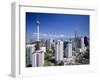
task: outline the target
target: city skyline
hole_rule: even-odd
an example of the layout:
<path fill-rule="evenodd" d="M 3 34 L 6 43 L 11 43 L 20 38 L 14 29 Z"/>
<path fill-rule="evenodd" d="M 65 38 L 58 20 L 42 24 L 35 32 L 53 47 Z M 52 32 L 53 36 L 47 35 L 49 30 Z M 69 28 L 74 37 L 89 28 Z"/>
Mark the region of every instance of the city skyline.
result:
<path fill-rule="evenodd" d="M 51 66 L 72 65 L 89 64 L 89 38 L 88 40 L 89 34 L 89 16 L 87 15 L 81 15 L 63 14 L 57 14 L 39 13 L 26 13 L 26 63 L 26 67 L 34 67 Z M 35 40 L 27 40 L 28 39 L 32 38 L 31 37 Z M 49 38 L 53 38 L 54 39 L 51 39 Z M 43 37 L 43 41 L 42 39 Z"/>
<path fill-rule="evenodd" d="M 68 14 L 59 14 L 43 13 L 35 13 L 27 12 L 26 15 L 26 35 L 29 39 L 31 38 L 35 38 L 36 36 L 36 21 L 38 16 L 39 16 L 40 26 L 40 39 L 43 38 L 61 38 L 59 37 L 63 38 L 61 37 L 65 38 L 74 37 L 75 32 L 77 32 L 82 36 L 88 36 L 89 38 L 89 15 L 84 15 Z"/>

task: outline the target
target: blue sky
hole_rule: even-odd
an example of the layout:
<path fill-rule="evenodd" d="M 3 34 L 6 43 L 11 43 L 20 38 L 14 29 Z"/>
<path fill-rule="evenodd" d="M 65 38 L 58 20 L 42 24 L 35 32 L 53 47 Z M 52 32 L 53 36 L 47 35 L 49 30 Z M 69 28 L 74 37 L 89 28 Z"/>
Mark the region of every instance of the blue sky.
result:
<path fill-rule="evenodd" d="M 32 38 L 32 37 L 34 38 L 36 34 L 35 35 L 36 31 L 36 21 L 38 16 L 39 16 L 40 24 L 40 37 L 44 38 L 49 37 L 56 37 L 54 38 L 59 37 L 67 37 L 65 38 L 70 37 L 74 37 L 75 32 L 76 32 L 80 33 L 78 34 L 82 36 L 88 36 L 89 38 L 89 15 L 83 15 L 67 14 L 59 14 L 43 13 L 35 13 L 27 12 L 26 15 L 26 34 L 28 38 Z"/>

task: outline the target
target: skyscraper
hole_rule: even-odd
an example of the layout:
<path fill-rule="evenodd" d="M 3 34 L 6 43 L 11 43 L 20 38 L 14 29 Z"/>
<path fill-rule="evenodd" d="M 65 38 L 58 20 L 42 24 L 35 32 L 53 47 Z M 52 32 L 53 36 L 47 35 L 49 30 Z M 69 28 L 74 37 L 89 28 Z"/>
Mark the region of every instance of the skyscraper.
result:
<path fill-rule="evenodd" d="M 85 46 L 84 41 L 84 37 L 79 37 L 78 40 L 77 44 L 77 48 L 84 49 Z"/>
<path fill-rule="evenodd" d="M 44 65 L 44 52 L 40 50 L 36 50 L 33 54 L 32 57 L 33 55 L 32 60 L 32 67 L 39 67 Z"/>
<path fill-rule="evenodd" d="M 85 48 L 84 37 L 81 37 L 81 49 L 84 49 Z"/>
<path fill-rule="evenodd" d="M 84 37 L 79 36 L 79 35 L 76 31 L 75 36 L 75 50 L 80 49 L 84 50 L 83 49 L 85 48 Z"/>
<path fill-rule="evenodd" d="M 53 40 L 54 39 L 48 39 L 46 42 L 46 49 L 50 51 L 52 50 Z"/>
<path fill-rule="evenodd" d="M 76 51 L 75 49 L 76 53 L 78 53 L 83 52 L 85 49 L 84 37 L 79 37 L 77 38 L 76 47 Z"/>
<path fill-rule="evenodd" d="M 68 58 L 72 57 L 72 43 L 73 42 L 69 41 L 67 42 L 66 42 L 65 46 L 66 46 L 64 51 L 65 53 L 65 57 Z"/>
<path fill-rule="evenodd" d="M 29 44 L 27 45 L 26 46 L 26 66 L 28 66 L 28 67 L 32 65 L 32 54 L 35 50 L 35 44 Z"/>
<path fill-rule="evenodd" d="M 55 45 L 55 59 L 57 63 L 60 63 L 63 59 L 63 41 L 59 40 L 58 40 Z"/>

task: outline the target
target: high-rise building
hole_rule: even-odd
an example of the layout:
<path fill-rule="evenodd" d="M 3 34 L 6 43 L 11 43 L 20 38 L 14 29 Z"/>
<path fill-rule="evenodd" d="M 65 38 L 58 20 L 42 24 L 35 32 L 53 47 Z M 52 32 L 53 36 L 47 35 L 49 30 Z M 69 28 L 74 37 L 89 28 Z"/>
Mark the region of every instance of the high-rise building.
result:
<path fill-rule="evenodd" d="M 52 50 L 53 40 L 54 39 L 48 39 L 46 42 L 46 50 L 52 51 L 50 50 Z"/>
<path fill-rule="evenodd" d="M 64 51 L 65 53 L 65 57 L 68 58 L 72 57 L 72 43 L 73 42 L 69 41 L 67 42 L 66 42 L 65 46 L 66 46 Z"/>
<path fill-rule="evenodd" d="M 32 65 L 32 54 L 35 50 L 35 44 L 30 44 L 26 45 L 26 66 L 28 66 Z"/>
<path fill-rule="evenodd" d="M 37 50 L 33 53 L 32 58 L 32 67 L 39 67 L 44 65 L 44 52 L 41 50 Z"/>
<path fill-rule="evenodd" d="M 58 40 L 55 45 L 55 59 L 57 63 L 60 63 L 63 59 L 63 41 L 59 40 Z"/>
<path fill-rule="evenodd" d="M 78 33 L 76 31 L 75 36 L 75 50 L 80 49 L 84 50 L 83 49 L 85 48 L 84 37 L 80 37 Z"/>
<path fill-rule="evenodd" d="M 84 49 L 85 47 L 84 41 L 84 37 L 79 37 L 78 40 L 77 44 L 77 48 Z"/>
<path fill-rule="evenodd" d="M 84 37 L 81 37 L 81 49 L 84 49 L 85 48 Z"/>
<path fill-rule="evenodd" d="M 79 37 L 77 38 L 76 47 L 76 51 L 75 49 L 76 53 L 78 53 L 83 52 L 85 49 L 84 37 Z"/>

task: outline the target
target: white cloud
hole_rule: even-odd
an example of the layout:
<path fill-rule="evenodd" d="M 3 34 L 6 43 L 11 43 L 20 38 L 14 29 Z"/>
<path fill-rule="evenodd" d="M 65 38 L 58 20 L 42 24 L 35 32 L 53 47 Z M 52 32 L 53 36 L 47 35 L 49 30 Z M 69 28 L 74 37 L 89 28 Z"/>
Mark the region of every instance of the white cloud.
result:
<path fill-rule="evenodd" d="M 41 33 L 39 34 L 40 38 L 64 38 L 66 36 L 63 34 L 51 34 Z M 33 36 L 36 37 L 37 33 L 33 33 Z"/>

